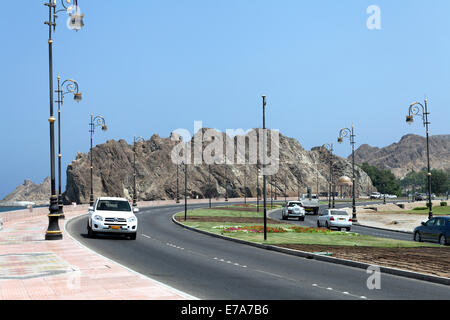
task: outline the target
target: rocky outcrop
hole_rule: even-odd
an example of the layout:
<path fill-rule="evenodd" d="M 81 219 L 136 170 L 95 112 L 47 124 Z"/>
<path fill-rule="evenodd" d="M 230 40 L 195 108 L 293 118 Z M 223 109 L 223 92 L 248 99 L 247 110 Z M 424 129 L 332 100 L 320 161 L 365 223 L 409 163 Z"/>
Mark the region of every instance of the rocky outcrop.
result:
<path fill-rule="evenodd" d="M 355 152 L 355 161 L 360 164 L 366 162 L 374 166 L 384 169 L 388 169 L 392 171 L 397 178 L 402 178 L 412 169 L 418 171 L 427 166 L 426 147 L 426 137 L 410 134 L 402 137 L 400 141 L 383 148 L 372 147 L 368 145 L 361 145 Z M 431 168 L 436 169 L 450 170 L 450 135 L 438 135 L 430 137 L 430 158 Z M 348 159 L 352 159 L 350 155 Z"/>
<path fill-rule="evenodd" d="M 49 203 L 51 186 L 50 187 L 51 182 L 49 176 L 40 184 L 36 184 L 29 180 L 25 180 L 23 184 L 19 186 L 11 193 L 5 197 L 2 201 L 3 203 L 26 202 L 31 202 L 40 205 Z"/>
<path fill-rule="evenodd" d="M 176 165 L 172 160 L 171 155 L 174 148 L 179 142 L 170 138 L 164 138 L 154 135 L 151 139 L 138 144 L 136 148 L 136 179 L 138 199 L 144 201 L 177 198 L 177 168 L 178 166 L 179 195 L 182 199 L 184 192 L 184 165 Z M 320 191 L 327 192 L 327 182 L 329 178 L 329 152 L 323 148 L 315 148 L 310 151 L 304 150 L 297 140 L 280 135 L 279 140 L 279 170 L 277 174 L 267 178 L 267 190 L 276 189 L 278 195 L 283 195 L 285 191 L 290 196 L 296 196 L 298 192 L 305 193 L 309 185 L 315 193 L 318 181 Z M 229 197 L 242 197 L 246 193 L 248 197 L 255 197 L 257 193 L 257 172 L 259 179 L 259 192 L 262 192 L 261 164 L 235 164 L 188 164 L 187 195 L 192 198 L 206 198 L 210 195 L 223 197 L 227 193 Z M 93 148 L 94 188 L 94 196 L 116 196 L 132 198 L 133 192 L 133 161 L 134 157 L 133 146 L 122 140 L 116 141 L 112 140 Z M 67 167 L 67 184 L 65 198 L 67 202 L 88 203 L 90 193 L 90 159 L 89 154 L 78 153 L 75 160 Z M 351 164 L 348 160 L 336 156 L 335 161 L 336 177 L 352 175 Z M 372 186 L 370 178 L 357 167 L 356 174 L 358 185 L 358 192 L 365 193 L 369 185 Z M 217 133 L 235 144 L 239 136 L 231 138 L 222 133 Z M 192 150 L 194 150 L 193 143 L 198 135 L 204 133 L 206 129 L 202 129 L 191 140 Z M 201 152 L 210 144 L 203 141 Z M 269 146 L 269 155 L 272 152 Z"/>

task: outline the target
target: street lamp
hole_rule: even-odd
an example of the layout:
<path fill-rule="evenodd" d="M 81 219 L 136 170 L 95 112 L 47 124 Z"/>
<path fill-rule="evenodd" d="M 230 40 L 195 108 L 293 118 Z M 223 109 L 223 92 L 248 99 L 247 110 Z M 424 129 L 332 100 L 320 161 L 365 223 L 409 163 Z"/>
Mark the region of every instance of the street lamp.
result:
<path fill-rule="evenodd" d="M 352 210 L 353 214 L 352 219 L 353 222 L 357 222 L 356 209 L 355 187 L 356 182 L 355 177 L 355 141 L 354 126 L 353 124 L 351 129 L 347 128 L 345 128 L 341 129 L 338 139 L 338 143 L 342 143 L 344 139 L 348 137 L 350 141 L 350 143 L 352 147 Z"/>
<path fill-rule="evenodd" d="M 137 207 L 137 196 L 136 177 L 136 143 L 143 142 L 145 141 L 143 137 L 138 137 L 134 136 L 133 150 L 134 152 L 134 159 L 133 163 L 134 171 L 133 178 L 134 176 L 134 184 L 133 203 L 133 207 Z"/>
<path fill-rule="evenodd" d="M 428 120 L 428 115 L 430 114 L 427 109 L 427 98 L 425 98 L 424 104 L 417 102 L 412 103 L 409 108 L 409 112 L 406 118 L 406 122 L 411 125 L 414 121 L 414 116 L 422 115 L 423 124 L 426 129 L 426 136 L 427 158 L 427 183 L 428 197 L 429 219 L 433 217 L 432 209 L 431 192 L 431 172 L 430 163 L 429 140 L 429 126 L 430 122 Z M 419 113 L 422 111 L 422 114 Z"/>
<path fill-rule="evenodd" d="M 258 164 L 256 164 L 256 188 L 257 204 L 257 212 L 259 212 L 259 171 Z"/>
<path fill-rule="evenodd" d="M 266 153 L 266 127 L 265 116 L 266 100 L 266 96 L 264 95 L 262 96 L 263 102 L 263 158 L 264 156 L 263 163 L 263 194 L 264 216 L 264 241 L 268 240 L 267 239 L 267 209 L 266 204 L 267 206 L 266 189 L 266 163 L 265 159 Z"/>
<path fill-rule="evenodd" d="M 69 8 L 65 7 L 63 0 L 61 3 L 65 10 L 57 10 L 56 0 L 53 0 L 43 4 L 48 7 L 49 11 L 48 21 L 44 21 L 49 28 L 48 48 L 49 56 L 49 91 L 50 111 L 50 115 L 48 119 L 50 130 L 50 160 L 51 182 L 51 191 L 49 211 L 49 224 L 45 236 L 45 240 L 58 240 L 62 239 L 62 231 L 59 229 L 58 220 L 61 216 L 59 212 L 58 197 L 56 194 L 55 169 L 55 141 L 54 124 L 56 120 L 54 116 L 54 98 L 53 93 L 54 89 L 53 82 L 53 42 L 52 35 L 56 30 L 56 25 L 57 13 L 61 11 L 68 11 Z M 78 10 L 78 5 L 76 0 L 75 6 Z"/>
<path fill-rule="evenodd" d="M 90 131 L 89 129 L 90 135 L 90 203 L 89 201 L 90 205 L 91 208 L 94 204 L 93 185 L 93 135 L 95 132 L 95 127 L 101 127 L 102 131 L 106 131 L 107 129 L 106 123 L 104 118 L 101 116 L 97 116 L 94 118 L 93 114 L 91 114 Z"/>
<path fill-rule="evenodd" d="M 82 99 L 82 95 L 79 91 L 78 83 L 74 80 L 70 79 L 63 81 L 62 84 L 60 83 L 61 79 L 59 75 L 57 78 L 58 86 L 58 90 L 54 91 L 58 94 L 58 99 L 56 102 L 58 105 L 58 176 L 59 180 L 58 201 L 59 214 L 61 219 L 65 219 L 63 208 L 62 192 L 61 173 L 61 160 L 62 156 L 61 149 L 61 106 L 63 106 L 64 100 L 64 96 L 68 94 L 74 94 L 74 99 L 78 104 Z"/>
<path fill-rule="evenodd" d="M 325 147 L 329 152 L 329 166 L 330 170 L 329 179 L 329 196 L 328 194 L 329 201 L 328 208 L 330 209 L 335 207 L 334 203 L 334 199 L 333 180 L 333 151 L 334 151 L 332 142 L 328 144 L 324 144 L 323 147 Z M 333 195 L 333 205 L 332 202 L 332 193 Z"/>
<path fill-rule="evenodd" d="M 188 220 L 187 219 L 187 161 L 184 161 L 184 206 L 185 212 L 184 221 Z"/>
<path fill-rule="evenodd" d="M 177 186 L 176 199 L 176 203 L 180 203 L 179 194 L 179 164 L 176 164 L 177 180 Z"/>

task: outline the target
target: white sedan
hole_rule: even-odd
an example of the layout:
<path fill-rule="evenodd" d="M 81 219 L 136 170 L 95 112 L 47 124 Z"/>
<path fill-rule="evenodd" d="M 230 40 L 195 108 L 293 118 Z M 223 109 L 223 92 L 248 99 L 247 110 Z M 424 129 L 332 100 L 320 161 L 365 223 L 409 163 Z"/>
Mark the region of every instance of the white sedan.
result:
<path fill-rule="evenodd" d="M 89 214 L 87 228 L 89 237 L 95 237 L 96 234 L 103 233 L 127 234 L 132 240 L 136 240 L 138 221 L 134 213 L 139 212 L 138 208 L 132 208 L 127 199 L 121 198 L 102 197 L 97 199 L 93 207 L 89 207 Z"/>
<path fill-rule="evenodd" d="M 348 231 L 350 231 L 352 226 L 352 219 L 350 215 L 347 211 L 343 210 L 335 209 L 329 209 L 322 211 L 319 215 L 317 222 L 317 227 L 325 227 L 329 229 L 336 228 L 340 231 L 345 228 Z"/>

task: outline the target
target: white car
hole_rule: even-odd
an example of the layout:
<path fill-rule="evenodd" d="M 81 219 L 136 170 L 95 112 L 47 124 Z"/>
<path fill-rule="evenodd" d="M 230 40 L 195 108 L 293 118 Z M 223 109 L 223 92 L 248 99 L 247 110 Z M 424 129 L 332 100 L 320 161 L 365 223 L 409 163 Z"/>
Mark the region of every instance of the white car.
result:
<path fill-rule="evenodd" d="M 302 206 L 301 202 L 297 201 L 288 201 L 285 205 L 282 210 L 282 218 L 283 220 L 287 220 L 288 218 L 293 217 L 298 218 L 299 221 L 304 221 L 305 219 L 305 210 Z"/>
<path fill-rule="evenodd" d="M 100 233 L 119 234 L 124 234 L 129 236 L 132 240 L 136 239 L 138 223 L 135 213 L 139 212 L 138 208 L 133 209 L 127 199 L 122 198 L 100 197 L 96 201 L 93 207 L 89 207 L 89 214 L 87 228 L 89 237 L 91 238 Z"/>
<path fill-rule="evenodd" d="M 352 226 L 352 220 L 351 215 L 344 210 L 334 209 L 329 209 L 322 211 L 319 215 L 317 222 L 317 227 L 325 227 L 329 229 L 336 228 L 340 231 L 343 229 L 350 231 Z"/>

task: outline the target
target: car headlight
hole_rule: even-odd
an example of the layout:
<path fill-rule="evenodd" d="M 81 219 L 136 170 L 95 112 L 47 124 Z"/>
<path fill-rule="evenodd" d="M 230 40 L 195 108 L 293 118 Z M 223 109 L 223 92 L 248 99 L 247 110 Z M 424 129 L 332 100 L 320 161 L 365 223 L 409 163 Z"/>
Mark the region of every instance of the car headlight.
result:
<path fill-rule="evenodd" d="M 129 217 L 127 221 L 130 223 L 135 222 L 137 220 L 136 217 L 130 217 L 130 219 Z"/>
<path fill-rule="evenodd" d="M 98 221 L 103 221 L 103 217 L 99 216 L 100 215 L 96 215 L 95 214 L 94 219 Z"/>

